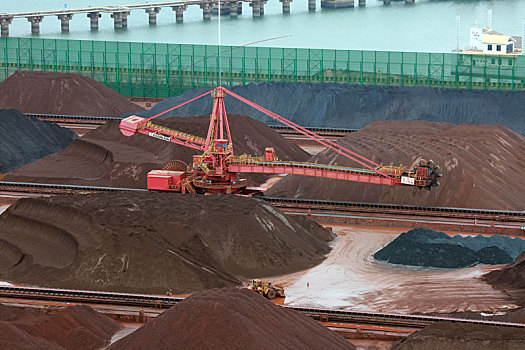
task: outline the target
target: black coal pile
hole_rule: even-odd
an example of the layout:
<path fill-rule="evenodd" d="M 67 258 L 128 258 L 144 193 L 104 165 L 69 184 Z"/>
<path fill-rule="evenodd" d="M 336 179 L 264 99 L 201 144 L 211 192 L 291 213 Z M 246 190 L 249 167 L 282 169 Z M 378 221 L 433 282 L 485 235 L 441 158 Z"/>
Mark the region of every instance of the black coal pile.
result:
<path fill-rule="evenodd" d="M 0 109 L 0 173 L 5 173 L 20 167 L 25 164 L 32 162 L 49 155 L 60 151 L 70 144 L 74 140 L 76 136 L 73 132 L 68 129 L 59 126 L 53 123 L 45 122 L 33 117 L 28 117 L 14 109 Z"/>
<path fill-rule="evenodd" d="M 502 124 L 518 133 L 525 134 L 525 120 L 522 116 L 522 107 L 525 100 L 525 92 L 509 92 L 439 89 L 423 87 L 382 87 L 327 83 L 321 84 L 293 83 L 264 83 L 231 87 L 232 91 L 284 117 L 304 126 L 329 127 L 360 128 L 374 121 L 383 120 L 423 120 L 435 122 L 447 122 L 455 124 L 471 123 L 476 124 Z M 193 116 L 210 114 L 213 99 L 204 97 L 197 102 L 191 103 L 166 114 L 166 116 Z M 139 113 L 145 116 L 151 116 L 206 92 L 209 88 L 189 90 L 177 97 L 170 98 L 158 104 L 149 111 Z M 225 103 L 229 113 L 247 115 L 270 124 L 279 123 L 248 106 L 230 97 L 226 97 Z"/>
<path fill-rule="evenodd" d="M 385 247 L 374 254 L 375 259 L 391 263 L 415 266 L 445 268 L 462 268 L 478 264 L 497 265 L 510 263 L 515 257 L 519 249 L 525 250 L 525 241 L 517 238 L 513 239 L 508 237 L 495 236 L 491 237 L 478 236 L 465 238 L 459 235 L 451 237 L 444 233 L 426 229 L 419 228 L 403 233 Z"/>

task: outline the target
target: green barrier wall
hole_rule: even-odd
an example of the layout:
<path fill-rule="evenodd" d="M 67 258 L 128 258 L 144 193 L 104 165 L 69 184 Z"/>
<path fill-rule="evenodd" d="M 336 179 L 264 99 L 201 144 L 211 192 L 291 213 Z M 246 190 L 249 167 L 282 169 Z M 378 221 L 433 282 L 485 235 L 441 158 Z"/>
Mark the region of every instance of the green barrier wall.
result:
<path fill-rule="evenodd" d="M 0 80 L 4 80 L 16 70 L 70 72 L 82 74 L 92 78 L 127 96 L 162 98 L 177 95 L 188 89 L 198 87 L 212 87 L 219 84 L 219 65 L 221 73 L 221 83 L 228 86 L 264 82 L 330 82 L 385 86 L 425 86 L 441 88 L 517 91 L 525 90 L 525 56 L 512 57 L 470 54 L 369 51 L 291 48 L 243 47 L 220 46 L 220 56 L 218 45 L 204 45 L 148 43 L 4 37 L 0 39 Z"/>

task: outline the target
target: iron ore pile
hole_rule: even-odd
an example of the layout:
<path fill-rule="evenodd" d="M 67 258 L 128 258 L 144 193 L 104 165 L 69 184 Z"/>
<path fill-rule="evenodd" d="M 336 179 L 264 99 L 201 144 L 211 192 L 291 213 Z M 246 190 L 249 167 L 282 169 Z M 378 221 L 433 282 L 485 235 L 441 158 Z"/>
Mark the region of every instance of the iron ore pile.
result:
<path fill-rule="evenodd" d="M 295 311 L 280 307 L 246 289 L 223 288 L 195 294 L 171 308 L 133 333 L 111 345 L 108 350 L 136 350 L 149 348 L 162 350 L 173 349 L 175 343 L 178 349 L 215 349 L 220 350 L 260 348 L 258 349 L 357 349 L 340 336 L 332 332 L 314 320 Z"/>
<path fill-rule="evenodd" d="M 479 349 L 502 350 L 517 350 L 525 348 L 525 332 L 521 329 L 506 327 L 488 326 L 472 324 L 461 324 L 449 322 L 441 322 L 429 326 L 411 335 L 394 348 L 394 350 L 438 350 L 447 349 L 462 350 Z"/>
<path fill-rule="evenodd" d="M 447 268 L 462 268 L 479 264 L 498 265 L 510 263 L 520 254 L 525 251 L 525 240 L 518 238 L 505 237 L 497 235 L 488 237 L 483 235 L 464 237 L 457 235 L 452 237 L 444 233 L 426 229 L 418 228 L 401 234 L 386 246 L 374 254 L 375 259 L 395 264 L 430 267 Z"/>
<path fill-rule="evenodd" d="M 523 210 L 525 203 L 525 182 L 522 177 L 525 172 L 525 137 L 503 126 L 465 124 L 457 126 L 447 123 L 437 123 L 422 121 L 379 121 L 368 125 L 357 132 L 351 133 L 341 139 L 338 143 L 365 157 L 385 166 L 403 164 L 409 167 L 421 157 L 432 160 L 442 167 L 441 188 L 432 192 L 410 187 L 399 187 L 357 183 L 328 179 L 306 178 L 295 175 L 286 177 L 267 191 L 268 196 L 323 199 L 376 203 L 407 204 L 411 205 L 509 210 Z M 330 150 L 326 150 L 308 160 L 311 162 L 347 166 L 356 166 L 353 162 Z"/>
<path fill-rule="evenodd" d="M 164 294 L 169 290 L 179 294 L 220 287 L 241 285 L 244 278 L 256 278 L 304 270 L 320 263 L 331 249 L 327 244 L 333 237 L 329 231 L 305 218 L 287 216 L 262 201 L 236 196 L 192 196 L 169 193 L 125 193 L 105 193 L 76 196 L 65 195 L 42 199 L 27 198 L 19 200 L 0 216 L 0 279 L 21 283 L 46 287 Z"/>
<path fill-rule="evenodd" d="M 525 252 L 520 255 L 511 263 L 499 270 L 492 271 L 484 276 L 485 280 L 496 288 L 504 291 L 515 299 L 520 305 L 525 306 Z"/>
<path fill-rule="evenodd" d="M 56 183 L 121 187 L 146 188 L 146 174 L 153 169 L 160 169 L 171 160 L 181 160 L 187 164 L 191 163 L 193 155 L 199 154 L 197 151 L 140 134 L 129 137 L 122 135 L 119 129 L 119 123 L 111 121 L 79 138 L 61 152 L 57 154 L 27 165 L 7 175 L 5 179 L 9 181 Z M 291 143 L 265 124 L 249 117 L 238 115 L 230 115 L 231 132 L 235 143 L 235 154 L 263 155 L 265 147 L 272 146 L 281 160 L 305 161 L 310 155 L 296 145 Z M 158 122 L 158 124 L 195 135 L 205 136 L 209 123 L 209 116 L 182 118 L 169 118 Z M 247 177 L 257 184 L 263 182 L 268 176 L 255 174 Z"/>
<path fill-rule="evenodd" d="M 51 114 L 56 115 L 99 116 L 118 117 L 126 113 L 132 113 L 143 110 L 143 108 L 130 102 L 124 97 L 108 87 L 80 74 L 48 72 L 37 72 L 17 71 L 0 84 L 0 108 L 15 109 L 23 113 Z"/>
<path fill-rule="evenodd" d="M 2 349 L 39 350 L 97 350 L 108 345 L 112 337 L 119 329 L 121 325 L 87 306 L 71 306 L 60 310 L 50 315 L 45 315 L 29 309 L 25 310 L 0 304 L 0 345 Z"/>
<path fill-rule="evenodd" d="M 28 117 L 13 109 L 0 109 L 0 174 L 11 171 L 23 165 L 60 151 L 71 143 L 75 139 L 76 135 L 70 130 L 59 126 L 55 124 L 41 121 L 34 117 Z"/>

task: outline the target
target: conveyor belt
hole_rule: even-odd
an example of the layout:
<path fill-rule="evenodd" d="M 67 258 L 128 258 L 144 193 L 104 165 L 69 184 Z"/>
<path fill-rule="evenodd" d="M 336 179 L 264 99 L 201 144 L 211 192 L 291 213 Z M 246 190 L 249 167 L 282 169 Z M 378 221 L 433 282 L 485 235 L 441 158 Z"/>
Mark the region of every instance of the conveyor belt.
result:
<path fill-rule="evenodd" d="M 0 286 L 0 296 L 9 298 L 42 300 L 63 301 L 82 303 L 95 303 L 144 307 L 168 308 L 185 299 L 181 297 L 124 293 L 74 290 L 15 286 Z M 281 306 L 296 311 L 325 322 L 333 321 L 343 323 L 354 323 L 379 324 L 400 325 L 421 328 L 434 323 L 445 321 L 467 324 L 478 324 L 490 326 L 525 328 L 525 324 L 493 321 L 430 316 L 383 313 L 328 309 L 288 306 Z"/>

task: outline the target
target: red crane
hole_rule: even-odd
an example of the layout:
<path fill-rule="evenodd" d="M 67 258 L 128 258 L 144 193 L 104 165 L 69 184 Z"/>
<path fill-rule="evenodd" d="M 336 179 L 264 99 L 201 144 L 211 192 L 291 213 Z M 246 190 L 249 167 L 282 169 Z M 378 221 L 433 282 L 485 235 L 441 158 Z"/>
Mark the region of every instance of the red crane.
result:
<path fill-rule="evenodd" d="M 246 180 L 240 179 L 238 173 L 292 174 L 387 185 L 411 186 L 430 189 L 435 186 L 439 186 L 439 166 L 434 166 L 432 161 L 420 160 L 411 167 L 399 166 L 382 166 L 296 124 L 222 87 L 218 87 L 205 93 L 149 118 L 143 118 L 135 115 L 121 120 L 120 129 L 124 135 L 129 136 L 139 133 L 198 150 L 203 154 L 193 156 L 193 163 L 189 166 L 180 161 L 171 161 L 164 170 L 152 170 L 148 175 L 148 190 L 154 190 L 198 193 L 239 193 L 246 190 Z M 257 110 L 345 157 L 359 164 L 363 168 L 355 168 L 303 162 L 281 161 L 277 159 L 273 147 L 266 148 L 264 156 L 258 157 L 247 155 L 235 156 L 224 100 L 226 94 L 243 102 Z M 196 136 L 155 124 L 150 120 L 198 99 L 211 93 L 214 100 L 213 108 L 206 138 Z"/>

